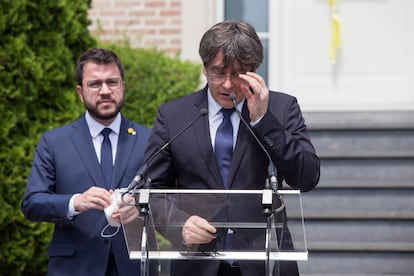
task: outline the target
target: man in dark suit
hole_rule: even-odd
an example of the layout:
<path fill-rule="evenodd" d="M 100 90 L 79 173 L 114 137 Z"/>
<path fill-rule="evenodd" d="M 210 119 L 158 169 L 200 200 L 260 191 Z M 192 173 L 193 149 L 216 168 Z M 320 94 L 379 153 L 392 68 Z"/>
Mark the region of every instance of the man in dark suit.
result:
<path fill-rule="evenodd" d="M 306 130 L 306 126 L 299 106 L 295 98 L 279 92 L 269 91 L 262 77 L 255 72 L 263 60 L 263 47 L 253 27 L 247 23 L 235 21 L 225 21 L 215 25 L 206 32 L 201 39 L 199 51 L 204 66 L 203 72 L 207 79 L 207 86 L 194 93 L 167 103 L 160 106 L 145 155 L 145 159 L 149 164 L 146 176 L 151 179 L 153 188 L 202 189 L 263 189 L 268 175 L 269 159 L 235 112 L 230 112 L 230 135 L 222 133 L 221 127 L 226 111 L 236 106 L 266 149 L 278 170 L 279 186 L 284 181 L 293 188 L 308 191 L 314 188 L 319 181 L 320 163 Z M 176 260 L 171 263 L 171 275 L 195 275 L 202 276 L 233 275 L 254 276 L 265 274 L 264 262 L 236 262 L 232 264 L 228 262 L 196 260 L 188 261 Z M 217 238 L 217 229 L 210 223 L 208 218 L 192 214 L 190 209 L 185 211 L 180 216 L 188 212 L 181 234 L 182 242 L 190 247 L 194 245 L 206 245 L 214 242 Z M 149 162 L 151 158 L 162 146 L 201 113 L 203 109 L 208 110 L 208 116 L 203 116 L 177 138 L 163 151 Z M 237 214 L 253 217 L 263 215 L 239 204 L 228 204 L 226 211 L 228 215 Z M 291 276 L 298 275 L 297 262 L 281 262 L 280 269 L 274 269 L 274 275 Z M 222 149 L 222 142 L 217 142 L 224 137 L 233 136 L 231 153 L 225 157 L 217 156 L 218 148 Z M 155 203 L 152 209 L 155 220 L 162 219 L 161 209 Z M 228 231 L 227 235 L 235 234 Z"/>
<path fill-rule="evenodd" d="M 76 72 L 77 92 L 86 109 L 86 113 L 73 123 L 47 132 L 43 134 L 37 147 L 22 206 L 23 213 L 29 220 L 52 222 L 55 226 L 53 237 L 47 253 L 49 257 L 48 275 L 140 275 L 140 263 L 129 259 L 122 229 L 117 233 L 115 228 L 105 228 L 108 222 L 103 210 L 112 203 L 111 197 L 115 189 L 128 186 L 143 161 L 144 153 L 150 133 L 149 129 L 123 117 L 120 112 L 123 105 L 125 84 L 123 67 L 115 52 L 103 49 L 92 49 L 82 54 L 78 60 Z M 111 218 L 118 223 L 122 212 L 123 223 L 127 223 L 138 216 L 136 207 L 120 203 L 119 208 L 115 208 Z M 104 136 L 101 131 L 107 128 L 109 141 Z M 125 200 L 133 203 L 132 199 L 125 196 Z M 105 157 L 101 154 L 108 153 Z M 105 162 L 107 167 L 102 167 Z"/>

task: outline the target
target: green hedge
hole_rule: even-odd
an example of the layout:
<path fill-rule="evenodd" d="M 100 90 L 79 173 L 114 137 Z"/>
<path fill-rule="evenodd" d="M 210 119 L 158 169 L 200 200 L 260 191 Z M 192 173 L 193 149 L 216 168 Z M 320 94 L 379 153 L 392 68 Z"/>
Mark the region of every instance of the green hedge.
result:
<path fill-rule="evenodd" d="M 2 0 L 0 6 L 0 112 L 1 116 L 0 127 L 0 229 L 2 236 L 0 243 L 0 275 L 45 275 L 46 248 L 49 242 L 52 225 L 44 223 L 31 223 L 24 218 L 20 209 L 20 204 L 31 165 L 33 152 L 41 133 L 48 129 L 69 121 L 77 117 L 82 107 L 79 103 L 74 88 L 74 66 L 77 56 L 87 48 L 97 44 L 87 31 L 88 22 L 87 13 L 90 1 L 80 0 L 56 1 L 42 0 L 33 1 L 21 0 Z"/>
<path fill-rule="evenodd" d="M 91 0 L 61 0 L 57 1 L 43 0 L 2 0 L 0 4 L 0 94 L 0 110 L 2 118 L 0 124 L 0 230 L 2 234 L 0 241 L 0 275 L 45 275 L 47 266 L 46 250 L 49 243 L 53 227 L 51 223 L 36 223 L 27 221 L 21 213 L 20 206 L 31 165 L 35 147 L 41 134 L 45 131 L 74 120 L 82 114 L 83 107 L 76 93 L 75 72 L 75 61 L 82 52 L 99 44 L 88 32 L 87 13 Z M 106 44 L 102 46 L 115 50 L 123 61 L 126 71 L 126 98 L 123 112 L 127 117 L 151 127 L 159 104 L 182 95 L 192 92 L 199 87 L 200 65 L 181 61 L 156 50 L 146 49 L 133 49 L 127 45 Z"/>
<path fill-rule="evenodd" d="M 125 116 L 135 121 L 145 125 L 151 127 L 154 121 L 158 106 L 167 101 L 193 92 L 200 86 L 201 65 L 186 61 L 182 61 L 177 57 L 170 57 L 166 53 L 152 49 L 133 49 L 127 44 L 104 44 L 103 47 L 114 50 L 123 62 L 126 77 L 126 86 L 124 107 L 122 111 Z"/>

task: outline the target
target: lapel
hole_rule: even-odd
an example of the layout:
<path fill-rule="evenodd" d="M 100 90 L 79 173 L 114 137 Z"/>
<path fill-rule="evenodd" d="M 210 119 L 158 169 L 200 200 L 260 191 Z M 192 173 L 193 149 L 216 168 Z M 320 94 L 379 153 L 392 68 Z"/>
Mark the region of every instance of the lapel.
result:
<path fill-rule="evenodd" d="M 246 127 L 240 119 L 240 121 L 236 143 L 231 164 L 229 176 L 230 188 L 233 186 L 233 182 L 237 173 L 240 168 L 240 165 L 245 154 L 247 146 L 251 143 L 251 135 Z M 247 101 L 245 100 L 242 110 L 242 116 L 248 124 L 250 121 L 249 114 L 247 106 Z"/>
<path fill-rule="evenodd" d="M 214 178 L 214 182 L 212 181 L 208 181 L 207 185 L 213 185 L 212 189 L 213 188 L 220 189 L 224 188 L 221 177 L 212 147 L 209 128 L 209 119 L 207 114 L 200 119 L 201 122 L 194 125 L 194 132 L 198 145 L 198 149 L 196 152 L 201 154 L 205 162 L 204 167 L 209 171 L 205 172 L 206 176 L 210 175 Z M 205 88 L 201 90 L 195 102 L 195 108 L 193 114 L 190 116 L 197 116 L 202 108 L 208 108 L 207 91 L 207 85 Z"/>
<path fill-rule="evenodd" d="M 134 127 L 133 123 L 129 121 L 122 117 L 120 131 L 118 139 L 117 152 L 115 162 L 111 187 L 115 189 L 119 187 L 121 183 L 122 178 L 128 166 L 133 149 L 134 146 L 139 133 L 137 133 L 134 135 L 128 133 L 128 128 L 132 128 Z"/>
<path fill-rule="evenodd" d="M 105 188 L 105 183 L 102 171 L 94 149 L 91 136 L 88 128 L 86 122 L 84 115 L 73 124 L 74 129 L 70 135 L 70 138 L 88 173 L 92 179 L 96 186 L 103 187 Z"/>

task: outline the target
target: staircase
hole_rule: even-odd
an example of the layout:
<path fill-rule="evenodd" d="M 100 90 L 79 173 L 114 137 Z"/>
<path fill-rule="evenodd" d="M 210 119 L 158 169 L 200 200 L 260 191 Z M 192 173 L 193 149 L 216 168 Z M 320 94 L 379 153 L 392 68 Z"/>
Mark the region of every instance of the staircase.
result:
<path fill-rule="evenodd" d="M 385 275 L 389 276 L 414 275 L 414 112 L 362 112 L 324 113 L 304 113 L 313 143 L 321 160 L 321 177 L 319 185 L 313 191 L 302 194 L 309 259 L 299 263 L 301 276 L 362 276 Z"/>

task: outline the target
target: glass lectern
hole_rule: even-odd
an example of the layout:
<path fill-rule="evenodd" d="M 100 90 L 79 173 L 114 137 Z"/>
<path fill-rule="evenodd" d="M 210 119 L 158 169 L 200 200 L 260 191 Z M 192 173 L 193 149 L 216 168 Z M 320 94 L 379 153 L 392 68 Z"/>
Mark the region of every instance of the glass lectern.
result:
<path fill-rule="evenodd" d="M 172 190 L 142 189 L 129 192 L 135 194 L 137 205 L 141 215 L 133 222 L 122 224 L 130 259 L 141 259 L 141 275 L 148 275 L 148 260 L 159 260 L 161 264 L 173 260 L 227 260 L 250 261 L 264 261 L 267 275 L 272 275 L 273 266 L 279 261 L 298 261 L 308 259 L 300 190 L 282 190 L 275 192 L 269 189 L 261 190 Z M 188 218 L 194 215 L 202 217 L 216 228 L 216 238 L 208 244 L 188 245 L 183 242 L 181 233 L 183 225 Z M 168 270 L 167 265 L 161 265 L 161 270 Z M 232 243 L 225 242 L 230 239 Z"/>

